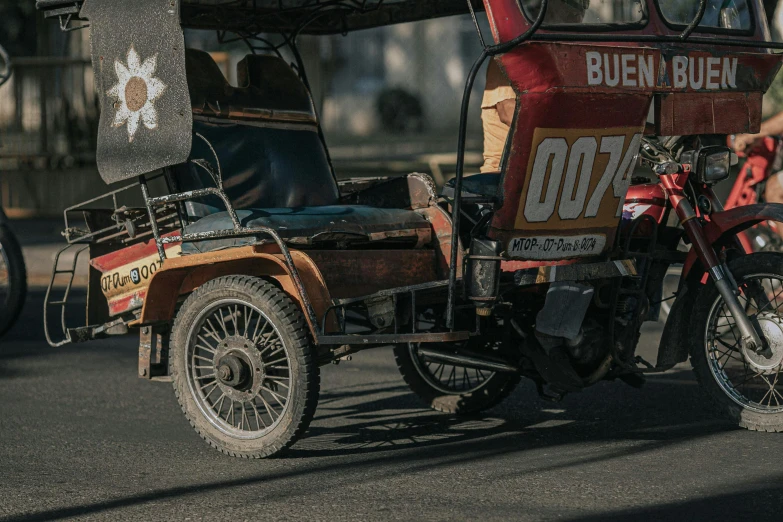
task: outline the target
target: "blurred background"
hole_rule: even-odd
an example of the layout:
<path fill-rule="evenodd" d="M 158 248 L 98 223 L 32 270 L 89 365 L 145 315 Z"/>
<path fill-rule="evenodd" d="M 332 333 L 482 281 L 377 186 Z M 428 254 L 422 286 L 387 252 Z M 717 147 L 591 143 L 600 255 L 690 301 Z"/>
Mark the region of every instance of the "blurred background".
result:
<path fill-rule="evenodd" d="M 431 173 L 441 184 L 455 169 L 459 104 L 468 70 L 482 49 L 469 16 L 428 21 L 334 36 L 302 36 L 298 41 L 335 167 L 340 177 L 389 174 L 415 171 Z M 35 10 L 33 0 L 4 0 L 0 4 L 0 40 L 14 60 L 14 76 L 0 91 L 0 201 L 11 219 L 60 215 L 64 208 L 107 191 L 95 168 L 95 149 L 99 108 L 94 89 L 89 49 L 89 29 L 65 33 Z M 236 84 L 236 64 L 250 51 L 243 41 L 221 44 L 214 32 L 186 30 L 186 46 L 210 51 L 231 84 Z M 481 163 L 481 132 L 480 109 L 476 98 L 471 119 L 468 164 L 475 169 Z M 484 83 L 483 74 L 475 90 L 480 95 Z"/>
<path fill-rule="evenodd" d="M 383 175 L 415 171 L 430 173 L 439 184 L 454 174 L 459 106 L 468 69 L 481 50 L 470 17 L 453 17 L 327 37 L 300 37 L 300 46 L 337 173 L 341 178 L 368 175 Z M 106 187 L 97 174 L 94 151 L 97 131 L 98 110 L 89 55 L 89 29 L 65 34 L 35 11 L 33 0 L 3 0 L 0 4 L 0 43 L 10 52 L 15 64 L 14 77 L 0 89 L 0 201 L 11 218 L 44 218 L 60 215 L 64 208 L 104 192 Z M 243 41 L 221 45 L 214 32 L 186 31 L 186 45 L 212 52 L 230 82 L 236 83 L 235 65 L 250 51 Z M 479 102 L 484 82 L 482 73 L 475 86 L 470 121 L 467 162 L 468 170 L 479 168 L 482 142 Z M 780 41 L 783 30 L 783 8 L 777 9 L 779 0 L 765 0 L 773 38 Z M 764 102 L 767 115 L 783 108 L 783 74 L 776 82 Z M 624 0 L 593 1 L 594 16 L 603 16 L 628 6 Z M 485 18 L 480 21 L 489 35 Z"/>

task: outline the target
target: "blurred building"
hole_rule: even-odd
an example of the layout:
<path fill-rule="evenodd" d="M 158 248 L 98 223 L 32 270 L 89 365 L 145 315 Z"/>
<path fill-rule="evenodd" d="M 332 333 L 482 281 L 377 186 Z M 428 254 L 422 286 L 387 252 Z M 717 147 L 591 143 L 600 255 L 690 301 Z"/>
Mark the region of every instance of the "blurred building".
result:
<path fill-rule="evenodd" d="M 98 109 L 89 57 L 89 34 L 85 31 L 63 33 L 52 21 L 45 21 L 35 10 L 35 3 L 27 0 L 3 0 L 0 4 L 0 42 L 8 51 L 14 62 L 13 76 L 0 90 L 0 202 L 13 216 L 55 212 L 78 199 L 83 186 L 95 185 L 95 137 L 97 133 Z M 73 171 L 73 175 L 63 173 L 66 169 Z"/>
<path fill-rule="evenodd" d="M 482 49 L 471 19 L 467 16 L 434 20 L 326 37 L 301 37 L 299 43 L 327 139 L 340 172 L 381 174 L 389 169 L 430 171 L 442 180 L 453 167 L 459 111 L 467 71 Z M 94 152 L 97 131 L 98 109 L 89 57 L 89 30 L 61 33 L 55 24 L 35 13 L 33 0 L 1 0 L 0 5 L 0 41 L 15 57 L 15 74 L 11 81 L 0 89 L 0 203 L 18 213 L 55 213 L 106 188 L 95 173 Z M 235 65 L 250 51 L 242 41 L 221 46 L 213 32 L 186 31 L 187 45 L 211 51 L 231 83 L 236 82 Z M 592 0 L 587 22 L 628 17 L 621 14 L 633 8 L 630 0 Z M 481 127 L 479 103 L 484 80 L 480 73 L 474 88 L 469 121 L 469 144 L 480 161 Z M 778 36 L 783 25 L 783 10 L 779 10 L 773 21 Z M 491 37 L 485 18 L 479 21 L 486 39 Z"/>

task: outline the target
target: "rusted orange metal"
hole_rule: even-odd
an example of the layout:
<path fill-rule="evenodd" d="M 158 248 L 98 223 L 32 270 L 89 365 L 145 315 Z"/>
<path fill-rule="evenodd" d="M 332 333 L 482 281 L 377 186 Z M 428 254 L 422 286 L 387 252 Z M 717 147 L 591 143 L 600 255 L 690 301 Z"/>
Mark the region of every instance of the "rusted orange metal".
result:
<path fill-rule="evenodd" d="M 324 275 L 331 297 L 343 299 L 368 295 L 386 289 L 432 282 L 439 279 L 437 253 L 433 250 L 316 250 L 308 252 L 310 259 L 318 266 L 319 272 Z"/>
<path fill-rule="evenodd" d="M 444 209 L 436 205 L 418 209 L 416 212 L 425 217 L 431 225 L 433 230 L 432 239 L 432 245 L 435 250 L 437 258 L 436 263 L 439 278 L 444 279 L 448 277 L 451 254 L 452 234 L 452 222 L 450 217 Z M 458 250 L 457 267 L 458 272 L 457 277 L 461 278 L 462 257 L 464 250 L 460 243 Z"/>
<path fill-rule="evenodd" d="M 270 278 L 274 280 L 304 309 L 304 297 L 297 292 L 283 258 L 271 245 L 242 247 L 167 259 L 151 279 L 138 325 L 169 321 L 173 319 L 177 301 L 181 295 L 188 293 L 207 281 L 226 275 L 239 274 Z M 291 254 L 308 296 L 319 322 L 323 320 L 323 316 L 332 301 L 324 279 L 316 265 L 307 254 L 292 249 Z M 327 332 L 337 329 L 336 319 L 330 315 L 326 323 Z M 316 327 L 305 314 L 312 334 L 316 334 Z"/>

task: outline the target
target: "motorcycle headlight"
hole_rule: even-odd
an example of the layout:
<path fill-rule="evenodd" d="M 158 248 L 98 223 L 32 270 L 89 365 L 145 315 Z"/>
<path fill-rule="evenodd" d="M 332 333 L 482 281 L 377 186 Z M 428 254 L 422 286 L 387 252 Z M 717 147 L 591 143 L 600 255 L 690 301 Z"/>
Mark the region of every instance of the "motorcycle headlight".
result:
<path fill-rule="evenodd" d="M 696 170 L 698 181 L 705 184 L 713 184 L 723 180 L 729 177 L 731 166 L 736 163 L 735 156 L 730 148 L 721 146 L 710 146 L 699 149 Z"/>

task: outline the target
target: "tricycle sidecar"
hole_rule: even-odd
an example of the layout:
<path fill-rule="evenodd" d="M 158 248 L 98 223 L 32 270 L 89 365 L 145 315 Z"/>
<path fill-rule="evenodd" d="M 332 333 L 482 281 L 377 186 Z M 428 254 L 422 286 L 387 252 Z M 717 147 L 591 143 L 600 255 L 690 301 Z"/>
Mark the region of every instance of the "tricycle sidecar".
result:
<path fill-rule="evenodd" d="M 260 3 L 247 7 L 150 0 L 121 4 L 91 0 L 77 11 L 56 11 L 57 0 L 38 0 L 53 15 L 87 18 L 92 26 L 93 61 L 103 98 L 97 164 L 107 183 L 136 178 L 135 183 L 107 194 L 112 208 L 100 208 L 101 197 L 65 211 L 68 246 L 89 245 L 90 270 L 87 327 L 64 328 L 55 345 L 140 330 L 139 377 L 172 380 L 183 411 L 203 438 L 221 451 L 244 458 L 272 455 L 291 445 L 307 428 L 317 404 L 320 365 L 340 361 L 363 349 L 392 344 L 400 370 L 413 391 L 438 410 L 454 413 L 482 412 L 507 396 L 523 375 L 534 380 L 542 397 L 554 400 L 608 378 L 639 384 L 643 373 L 666 370 L 688 357 L 690 325 L 681 318 L 669 321 L 656 366 L 634 355 L 642 322 L 655 318 L 662 281 L 671 263 L 688 261 L 676 246 L 684 236 L 694 245 L 674 312 L 704 294 L 726 310 L 739 334 L 736 351 L 766 378 L 783 359 L 783 324 L 769 308 L 770 296 L 763 282 L 735 284 L 730 267 L 755 263 L 731 241 L 731 235 L 761 219 L 783 218 L 778 208 L 724 218 L 710 186 L 729 170 L 730 152 L 701 144 L 698 134 L 751 131 L 759 126 L 761 97 L 779 68 L 779 59 L 768 51 L 757 2 L 747 2 L 721 26 L 712 26 L 715 3 L 704 0 L 686 21 L 666 17 L 655 0 L 636 1 L 626 15 L 602 24 L 547 19 L 547 7 L 560 1 L 585 15 L 590 1 L 565 0 L 473 2 L 379 2 L 371 7 L 353 2 Z M 458 149 L 463 155 L 469 90 L 484 59 L 495 59 L 518 98 L 500 172 L 466 177 L 460 160 L 456 178 L 439 193 L 430 176 L 420 174 L 337 183 L 295 43 L 299 32 L 331 33 L 482 9 L 486 10 L 495 44 L 487 46 L 468 77 Z M 182 26 L 235 31 L 245 38 L 266 31 L 284 34 L 282 44 L 238 63 L 238 86 L 230 86 L 208 53 L 184 48 Z M 133 19 L 147 20 L 148 39 L 113 30 Z M 783 428 L 783 414 L 769 401 L 762 413 L 765 425 Z M 634 178 L 639 152 L 660 181 Z M 711 344 L 695 351 L 712 356 L 715 333 L 727 327 L 710 323 Z M 47 293 L 46 310 L 67 305 L 69 285 L 62 300 Z M 122 203 L 130 188 L 139 187 L 143 204 Z M 742 312 L 740 297 L 757 308 L 755 317 Z M 284 45 L 293 50 L 294 68 L 279 53 Z M 765 266 L 778 266 L 783 282 L 783 262 L 764 258 Z M 750 406 L 769 400 L 750 391 Z M 70 225 L 77 212 L 85 220 L 81 229 Z M 668 226 L 672 209 L 682 226 Z M 74 272 L 57 266 L 53 277 Z"/>

